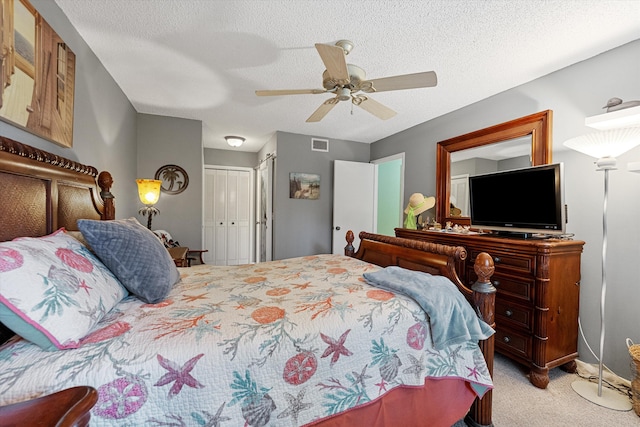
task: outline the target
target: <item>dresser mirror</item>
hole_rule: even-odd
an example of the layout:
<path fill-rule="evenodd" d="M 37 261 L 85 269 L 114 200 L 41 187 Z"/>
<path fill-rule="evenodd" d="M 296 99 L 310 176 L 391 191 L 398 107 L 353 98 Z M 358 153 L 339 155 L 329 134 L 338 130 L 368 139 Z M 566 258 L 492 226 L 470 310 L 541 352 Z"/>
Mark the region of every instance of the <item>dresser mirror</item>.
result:
<path fill-rule="evenodd" d="M 475 174 L 551 163 L 552 159 L 552 110 L 548 110 L 523 117 L 442 141 L 437 144 L 436 163 L 436 221 L 442 224 L 449 222 L 461 225 L 470 225 L 468 201 L 468 177 Z"/>

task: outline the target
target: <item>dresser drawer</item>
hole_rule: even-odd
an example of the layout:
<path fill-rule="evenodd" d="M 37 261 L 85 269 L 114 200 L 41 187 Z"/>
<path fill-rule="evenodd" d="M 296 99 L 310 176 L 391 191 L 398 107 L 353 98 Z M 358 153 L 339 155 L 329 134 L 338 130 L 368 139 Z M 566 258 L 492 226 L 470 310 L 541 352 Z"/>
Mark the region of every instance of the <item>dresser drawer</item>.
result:
<path fill-rule="evenodd" d="M 496 324 L 501 326 L 504 325 L 510 328 L 514 327 L 523 329 L 529 332 L 533 331 L 533 307 L 526 307 L 501 299 L 496 299 Z"/>
<path fill-rule="evenodd" d="M 507 252 L 502 252 L 498 250 L 492 250 L 490 253 L 493 259 L 496 272 L 514 273 L 520 275 L 524 274 L 533 276 L 535 269 L 535 256 L 523 254 L 515 254 Z M 487 247 L 482 249 L 470 249 L 470 262 L 473 263 L 480 252 L 487 251 Z"/>
<path fill-rule="evenodd" d="M 517 333 L 507 328 L 501 328 L 498 324 L 497 326 L 495 344 L 497 348 L 505 352 L 516 355 L 527 360 L 531 360 L 532 356 L 532 343 L 533 339 L 531 335 Z"/>
<path fill-rule="evenodd" d="M 519 300 L 524 303 L 532 303 L 534 296 L 534 288 L 535 282 L 534 278 L 510 276 L 498 273 L 496 268 L 496 272 L 491 278 L 492 284 L 496 287 L 498 295 L 496 299 L 501 299 L 501 297 L 507 297 Z M 467 274 L 469 286 L 473 285 L 477 279 L 477 277 L 471 265 L 468 269 Z"/>

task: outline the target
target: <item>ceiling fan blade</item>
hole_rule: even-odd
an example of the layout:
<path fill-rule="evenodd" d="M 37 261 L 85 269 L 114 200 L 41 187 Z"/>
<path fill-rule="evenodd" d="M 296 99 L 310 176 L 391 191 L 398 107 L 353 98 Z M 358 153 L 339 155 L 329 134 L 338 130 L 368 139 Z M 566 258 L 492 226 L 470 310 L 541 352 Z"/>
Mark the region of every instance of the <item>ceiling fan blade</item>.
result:
<path fill-rule="evenodd" d="M 344 85 L 348 84 L 350 80 L 346 62 L 345 53 L 342 47 L 316 43 L 315 46 L 326 68 L 329 75 L 337 84 Z"/>
<path fill-rule="evenodd" d="M 326 100 L 305 122 L 318 122 L 324 118 L 335 106 L 339 101 L 337 97 Z"/>
<path fill-rule="evenodd" d="M 434 71 L 420 73 L 408 74 L 370 80 L 373 89 L 362 90 L 366 92 L 379 92 L 397 90 L 401 90 L 417 88 L 432 87 L 437 85 L 437 76 Z"/>
<path fill-rule="evenodd" d="M 324 89 L 294 89 L 292 90 L 256 90 L 255 92 L 257 96 L 275 96 L 288 95 L 309 94 L 320 94 L 328 92 Z"/>
<path fill-rule="evenodd" d="M 397 114 L 395 111 L 372 99 L 363 95 L 360 95 L 353 98 L 353 103 L 358 106 L 362 108 L 366 111 L 379 118 L 383 120 L 387 120 L 393 117 Z"/>

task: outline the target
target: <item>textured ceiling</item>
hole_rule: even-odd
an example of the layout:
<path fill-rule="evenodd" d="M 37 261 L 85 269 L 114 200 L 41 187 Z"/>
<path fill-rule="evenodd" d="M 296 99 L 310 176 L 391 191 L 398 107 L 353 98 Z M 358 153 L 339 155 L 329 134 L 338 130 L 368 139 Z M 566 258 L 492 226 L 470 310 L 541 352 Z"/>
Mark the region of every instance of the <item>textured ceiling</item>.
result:
<path fill-rule="evenodd" d="M 112 0 L 55 0 L 125 93 L 138 112 L 202 120 L 205 147 L 228 149 L 224 135 L 242 135 L 248 140 L 239 150 L 258 151 L 277 130 L 289 132 L 370 143 L 639 38 L 640 34 L 640 0 L 441 0 L 421 1 L 395 0 Z M 341 39 L 351 40 L 355 46 L 346 60 L 365 69 L 369 79 L 434 70 L 438 76 L 438 87 L 376 93 L 371 97 L 399 113 L 385 122 L 348 102 L 341 102 L 319 123 L 304 122 L 330 94 L 257 97 L 254 92 L 259 89 L 321 89 L 324 66 L 313 44 L 320 43 L 332 44 Z"/>

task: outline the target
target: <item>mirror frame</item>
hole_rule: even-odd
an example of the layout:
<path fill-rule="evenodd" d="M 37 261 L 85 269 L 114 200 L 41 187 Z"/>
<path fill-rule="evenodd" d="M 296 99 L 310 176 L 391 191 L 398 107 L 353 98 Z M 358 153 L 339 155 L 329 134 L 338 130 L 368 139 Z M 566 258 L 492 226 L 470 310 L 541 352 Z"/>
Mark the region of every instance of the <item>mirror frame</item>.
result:
<path fill-rule="evenodd" d="M 501 142 L 507 140 L 531 135 L 531 166 L 547 164 L 552 163 L 552 110 L 546 110 L 541 112 L 519 118 L 442 141 L 438 142 L 436 149 L 436 221 L 443 225 L 449 221 L 455 224 L 464 225 L 470 225 L 470 217 L 451 217 L 449 208 L 451 173 L 451 153 L 463 150 Z"/>

